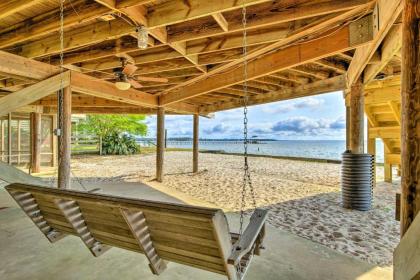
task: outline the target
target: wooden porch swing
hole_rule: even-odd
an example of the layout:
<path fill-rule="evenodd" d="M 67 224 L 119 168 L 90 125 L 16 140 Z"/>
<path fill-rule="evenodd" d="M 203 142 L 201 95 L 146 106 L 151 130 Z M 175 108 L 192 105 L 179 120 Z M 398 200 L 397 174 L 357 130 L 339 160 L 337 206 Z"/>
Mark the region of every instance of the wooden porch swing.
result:
<path fill-rule="evenodd" d="M 244 96 L 244 179 L 242 189 L 240 224 L 239 234 L 230 232 L 226 217 L 222 210 L 171 203 L 120 197 L 83 191 L 60 189 L 44 186 L 31 176 L 18 174 L 8 167 L 9 181 L 13 182 L 5 188 L 16 202 L 51 243 L 55 242 L 68 235 L 78 236 L 94 256 L 98 257 L 112 247 L 116 247 L 141 253 L 147 257 L 151 271 L 157 276 L 166 269 L 166 260 L 225 275 L 231 280 L 242 280 L 254 255 L 259 255 L 265 233 L 265 221 L 267 217 L 267 210 L 257 209 L 248 165 L 247 148 L 248 141 L 247 130 L 247 95 Z M 251 216 L 248 226 L 243 230 L 246 187 L 250 188 L 255 210 Z M 246 58 L 246 9 L 243 5 L 243 50 Z M 61 59 L 61 69 L 63 69 L 63 13 L 61 13 L 60 29 Z M 247 94 L 247 63 L 244 59 L 244 90 Z M 61 85 L 58 100 L 62 100 L 63 88 Z M 63 106 L 59 103 L 58 109 L 60 117 Z M 63 9 L 63 0 L 60 0 L 61 12 Z"/>

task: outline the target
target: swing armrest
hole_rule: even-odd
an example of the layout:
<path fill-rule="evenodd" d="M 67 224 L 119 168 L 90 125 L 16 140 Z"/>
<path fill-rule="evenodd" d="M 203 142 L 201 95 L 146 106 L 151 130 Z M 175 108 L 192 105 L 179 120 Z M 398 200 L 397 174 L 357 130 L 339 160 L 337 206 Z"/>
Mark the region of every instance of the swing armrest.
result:
<path fill-rule="evenodd" d="M 228 259 L 228 263 L 232 265 L 236 265 L 241 261 L 242 257 L 252 250 L 256 241 L 260 234 L 264 226 L 267 215 L 269 211 L 257 208 L 254 212 L 250 219 L 250 222 L 243 233 L 241 238 L 237 240 L 233 246 L 233 250 L 231 254 Z"/>

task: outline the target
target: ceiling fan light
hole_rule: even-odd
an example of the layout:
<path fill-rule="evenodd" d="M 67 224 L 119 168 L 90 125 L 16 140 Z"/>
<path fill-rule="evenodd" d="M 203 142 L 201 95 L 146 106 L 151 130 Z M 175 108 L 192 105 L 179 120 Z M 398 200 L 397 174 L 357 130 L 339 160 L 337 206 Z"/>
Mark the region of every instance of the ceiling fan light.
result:
<path fill-rule="evenodd" d="M 122 90 L 126 90 L 130 89 L 131 85 L 129 82 L 123 81 L 119 81 L 115 82 L 115 85 L 117 89 Z"/>
<path fill-rule="evenodd" d="M 142 49 L 146 49 L 148 46 L 148 32 L 147 28 L 143 26 L 138 26 L 136 32 L 137 32 L 138 48 Z"/>

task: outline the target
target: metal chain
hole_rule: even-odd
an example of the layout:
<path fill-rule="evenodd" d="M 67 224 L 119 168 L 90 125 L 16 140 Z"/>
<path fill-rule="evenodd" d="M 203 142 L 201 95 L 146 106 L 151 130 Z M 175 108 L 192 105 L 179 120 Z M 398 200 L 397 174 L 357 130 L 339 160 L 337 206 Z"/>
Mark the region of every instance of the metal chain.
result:
<path fill-rule="evenodd" d="M 247 52 L 247 14 L 246 7 L 244 4 L 242 8 L 242 13 L 243 45 L 243 59 L 244 57 L 243 66 L 244 70 L 243 77 L 244 80 L 243 85 L 244 96 L 243 100 L 244 104 L 243 109 L 243 113 L 244 117 L 243 122 L 244 127 L 243 134 L 244 138 L 243 142 L 244 148 L 244 172 L 243 177 L 241 202 L 240 217 L 240 223 L 239 238 L 241 238 L 243 231 L 244 218 L 246 203 L 247 188 L 248 186 L 250 191 L 253 207 L 256 208 L 257 204 L 256 205 L 255 193 L 252 182 L 251 177 L 249 164 L 248 159 L 248 142 L 249 144 L 248 135 L 248 85 Z"/>
<path fill-rule="evenodd" d="M 57 136 L 59 137 L 60 151 L 63 151 L 63 143 L 62 139 L 63 135 L 64 117 L 63 115 L 64 107 L 64 87 L 63 83 L 64 75 L 64 4 L 65 0 L 60 0 L 60 25 L 59 30 L 60 50 L 59 54 L 60 62 L 60 87 L 58 93 L 57 91 L 58 109 L 57 127 L 60 132 Z M 86 188 L 78 177 L 74 175 L 73 171 L 70 170 L 71 174 L 76 178 L 79 184 L 82 188 L 86 190 Z M 62 162 L 59 156 L 58 165 L 59 167 Z M 57 182 L 58 184 L 58 179 Z"/>

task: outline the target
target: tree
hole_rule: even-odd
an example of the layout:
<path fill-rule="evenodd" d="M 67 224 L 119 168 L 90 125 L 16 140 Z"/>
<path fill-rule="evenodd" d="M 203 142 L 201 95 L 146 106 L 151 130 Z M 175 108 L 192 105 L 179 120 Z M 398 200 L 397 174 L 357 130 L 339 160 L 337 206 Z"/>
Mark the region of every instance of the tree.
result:
<path fill-rule="evenodd" d="M 144 115 L 88 115 L 86 119 L 80 122 L 77 127 L 80 132 L 97 135 L 101 141 L 101 152 L 103 147 L 106 147 L 105 153 L 118 154 L 132 153 L 132 149 L 127 149 L 119 146 L 127 144 L 133 147 L 133 141 L 135 144 L 135 138 L 123 134 L 132 134 L 144 136 L 147 134 L 147 125 L 144 123 L 145 117 Z M 109 147 L 115 147 L 115 149 L 109 149 Z M 108 141 L 103 143 L 102 139 Z M 122 137 L 125 141 L 120 141 Z"/>

